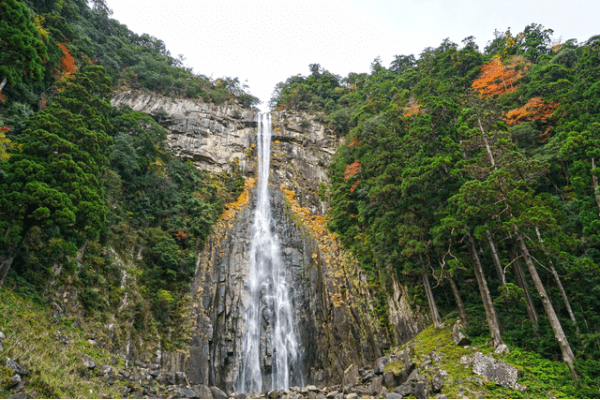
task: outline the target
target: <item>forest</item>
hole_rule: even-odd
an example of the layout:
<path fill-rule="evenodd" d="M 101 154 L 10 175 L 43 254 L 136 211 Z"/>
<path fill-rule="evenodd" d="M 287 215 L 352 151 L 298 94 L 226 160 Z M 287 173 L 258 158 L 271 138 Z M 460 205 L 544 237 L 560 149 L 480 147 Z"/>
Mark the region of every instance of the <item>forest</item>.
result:
<path fill-rule="evenodd" d="M 497 31 L 482 50 L 471 36 L 463 40 L 461 46 L 446 39 L 436 48 L 425 48 L 420 55 L 397 55 L 387 69 L 378 58 L 372 62 L 370 73 L 352 73 L 343 78 L 314 63 L 309 66 L 309 74 L 293 76 L 277 85 L 270 103 L 271 109 L 300 111 L 315 114 L 345 139 L 329 168 L 331 186 L 325 198 L 331 203 L 327 224 L 356 255 L 374 287 L 385 287 L 391 274 L 413 284 L 413 300 L 431 311 L 433 325 L 442 326 L 442 318 L 457 317 L 466 322 L 469 335 L 489 341 L 499 353 L 515 346 L 537 352 L 545 359 L 563 361 L 573 380 L 596 386 L 600 370 L 600 235 L 600 193 L 598 186 L 600 147 L 600 35 L 581 43 L 574 39 L 556 43 L 551 40 L 553 31 L 532 23 L 519 33 Z M 385 295 L 381 292 L 377 311 L 382 318 L 387 314 Z"/>
<path fill-rule="evenodd" d="M 234 103 L 249 106 L 256 105 L 259 100 L 245 91 L 238 78 L 210 79 L 183 66 L 182 57 L 172 57 L 162 41 L 146 34 L 137 35 L 110 17 L 111 11 L 102 0 L 88 4 L 82 0 L 0 0 L 0 43 L 0 233 L 0 282 L 26 298 L 45 301 L 49 280 L 53 285 L 77 288 L 87 318 L 105 320 L 124 300 L 122 273 L 115 266 L 115 254 L 126 254 L 137 245 L 145 249 L 136 258 L 138 297 L 128 299 L 134 310 L 123 318 L 132 320 L 137 330 L 164 334 L 181 322 L 179 318 L 196 262 L 196 255 L 211 227 L 222 213 L 224 204 L 235 199 L 244 184 L 239 170 L 233 165 L 231 174 L 218 176 L 196 169 L 192 163 L 176 159 L 166 148 L 166 131 L 150 115 L 109 105 L 113 92 L 122 88 L 146 90 L 170 96 L 196 97 L 213 104 Z M 61 271 L 58 281 L 51 279 Z M 178 340 L 175 334 L 168 344 Z"/>
<path fill-rule="evenodd" d="M 498 353 L 519 348 L 539 354 L 540 373 L 557 375 L 557 385 L 577 385 L 580 396 L 597 396 L 600 367 L 600 35 L 584 40 L 552 41 L 553 30 L 532 23 L 519 33 L 497 31 L 482 50 L 470 36 L 458 44 L 446 39 L 436 48 L 426 48 L 418 55 L 397 55 L 388 68 L 375 58 L 368 73 L 351 73 L 344 78 L 312 63 L 307 74 L 293 76 L 275 86 L 270 109 L 312 114 L 344 140 L 328 168 L 331 185 L 320 194 L 329 204 L 327 226 L 357 258 L 377 296 L 375 313 L 383 324 L 389 323 L 386 295 L 390 275 L 405 282 L 412 304 L 428 310 L 435 327 L 450 318 L 461 318 L 474 342 L 490 342 Z M 167 96 L 193 98 L 209 103 L 255 107 L 259 102 L 236 77 L 209 78 L 184 66 L 184 56 L 172 56 L 161 40 L 147 34 L 138 35 L 114 19 L 104 0 L 0 0 L 0 288 L 46 306 L 51 285 L 77 288 L 86 318 L 105 323 L 126 297 L 117 254 L 127 254 L 136 268 L 137 292 L 127 300 L 131 306 L 122 318 L 131 322 L 137 331 L 160 337 L 166 349 L 182 348 L 185 338 L 178 335 L 199 250 L 227 202 L 234 202 L 244 187 L 243 174 L 234 163 L 229 174 L 213 175 L 173 156 L 166 145 L 167 131 L 149 115 L 109 104 L 114 93 L 126 89 L 145 90 Z M 563 360 L 564 370 L 556 371 L 542 362 Z M 0 325 L 9 322 L 0 314 Z"/>

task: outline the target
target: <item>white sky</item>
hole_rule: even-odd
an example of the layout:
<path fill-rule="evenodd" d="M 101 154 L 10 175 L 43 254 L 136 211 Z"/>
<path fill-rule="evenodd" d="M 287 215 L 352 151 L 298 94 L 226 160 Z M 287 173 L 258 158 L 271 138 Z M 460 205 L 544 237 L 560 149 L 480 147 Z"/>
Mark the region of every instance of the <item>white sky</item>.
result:
<path fill-rule="evenodd" d="M 509 26 L 514 34 L 522 31 L 526 25 L 534 22 L 554 30 L 554 39 L 576 39 L 581 42 L 600 32 L 600 0 L 395 0 L 347 1 L 307 0 L 294 2 L 261 0 L 248 1 L 152 0 L 106 0 L 107 5 L 114 11 L 113 17 L 138 34 L 147 33 L 163 40 L 173 56 L 183 54 L 186 58 L 185 64 L 196 72 L 215 78 L 226 76 L 239 78 L 250 86 L 249 91 L 263 101 L 261 108 L 265 109 L 274 87 L 277 83 L 297 74 L 308 75 L 308 64 L 317 63 L 331 72 L 344 76 L 351 72 L 369 72 L 371 62 L 379 55 L 387 68 L 396 54 L 419 54 L 425 47 L 436 47 L 446 38 L 460 45 L 463 38 L 474 35 L 481 49 L 492 39 L 494 30 L 505 31 Z"/>

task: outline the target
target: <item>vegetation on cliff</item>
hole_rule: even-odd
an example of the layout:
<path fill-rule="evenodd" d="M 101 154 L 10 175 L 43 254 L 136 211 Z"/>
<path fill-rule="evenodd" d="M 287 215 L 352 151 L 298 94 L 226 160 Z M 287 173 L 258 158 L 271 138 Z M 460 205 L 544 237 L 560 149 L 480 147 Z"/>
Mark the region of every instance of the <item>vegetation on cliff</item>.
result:
<path fill-rule="evenodd" d="M 183 67 L 181 58 L 173 58 L 160 40 L 147 35 L 137 35 L 109 17 L 111 12 L 101 0 L 93 1 L 91 10 L 83 0 L 38 1 L 0 0 L 0 135 L 0 284 L 14 289 L 16 297 L 51 303 L 64 294 L 57 307 L 68 313 L 71 322 L 119 322 L 124 337 L 129 333 L 146 341 L 159 339 L 166 348 L 183 344 L 185 329 L 172 329 L 183 326 L 185 297 L 195 268 L 196 255 L 211 227 L 222 213 L 224 204 L 236 198 L 243 184 L 238 167 L 232 166 L 233 173 L 214 176 L 172 156 L 166 148 L 167 131 L 148 115 L 125 108 L 115 109 L 108 103 L 114 90 L 126 87 L 147 89 L 165 94 L 198 98 L 215 103 L 229 102 L 250 106 L 257 103 L 257 99 L 244 91 L 237 78 L 210 79 Z"/>
<path fill-rule="evenodd" d="M 469 321 L 469 334 L 488 338 L 499 352 L 505 344 L 532 350 L 546 358 L 565 360 L 578 384 L 595 386 L 600 370 L 599 357 L 600 257 L 600 196 L 598 191 L 599 123 L 598 95 L 600 40 L 596 36 L 580 44 L 575 40 L 552 44 L 552 31 L 534 23 L 518 34 L 498 31 L 482 52 L 470 36 L 460 46 L 446 39 L 438 48 L 427 48 L 418 56 L 397 56 L 388 69 L 376 58 L 369 73 L 352 73 L 343 79 L 312 63 L 310 76 L 295 76 L 277 85 L 271 107 L 321 113 L 338 134 L 347 136 L 329 168 L 331 180 L 329 226 L 358 257 L 364 270 L 371 272 L 373 283 L 386 281 L 380 277 L 393 274 L 426 290 L 411 290 L 414 301 L 430 307 L 434 325 L 441 325 L 441 316 L 455 315 Z"/>

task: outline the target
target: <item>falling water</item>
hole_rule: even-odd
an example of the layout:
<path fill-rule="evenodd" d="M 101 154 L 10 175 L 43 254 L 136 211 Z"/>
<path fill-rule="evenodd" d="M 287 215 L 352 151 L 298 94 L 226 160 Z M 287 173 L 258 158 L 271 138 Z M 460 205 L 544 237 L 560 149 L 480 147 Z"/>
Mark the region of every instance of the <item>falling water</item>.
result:
<path fill-rule="evenodd" d="M 262 113 L 258 115 L 258 194 L 252 229 L 253 236 L 250 253 L 251 269 L 248 288 L 249 296 L 249 304 L 245 311 L 246 331 L 243 337 L 242 354 L 242 361 L 238 383 L 238 393 L 259 392 L 272 389 L 285 389 L 293 385 L 304 386 L 302 370 L 302 355 L 298 340 L 299 334 L 294 319 L 289 286 L 286 279 L 286 272 L 281 253 L 278 237 L 272 220 L 268 189 L 271 133 L 271 115 Z"/>

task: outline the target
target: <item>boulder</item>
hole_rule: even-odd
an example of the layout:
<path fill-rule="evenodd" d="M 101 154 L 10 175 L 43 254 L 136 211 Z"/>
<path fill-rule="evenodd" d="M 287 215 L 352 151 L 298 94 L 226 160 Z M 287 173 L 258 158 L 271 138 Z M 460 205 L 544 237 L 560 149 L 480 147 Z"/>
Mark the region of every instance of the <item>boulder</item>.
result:
<path fill-rule="evenodd" d="M 413 394 L 414 390 L 413 391 L 413 386 L 409 383 L 403 383 L 403 384 L 399 386 L 394 389 L 394 393 L 396 393 L 404 397 L 405 397 L 410 394 Z"/>
<path fill-rule="evenodd" d="M 7 358 L 6 365 L 7 368 L 12 370 L 16 373 L 22 376 L 28 376 L 29 374 L 27 370 L 22 366 L 15 361 L 9 358 Z"/>
<path fill-rule="evenodd" d="M 432 380 L 432 387 L 433 391 L 438 392 L 441 390 L 444 384 L 444 380 L 448 375 L 447 371 L 446 371 L 442 369 L 441 370 L 437 372 L 434 376 Z"/>
<path fill-rule="evenodd" d="M 382 384 L 383 378 L 380 376 L 373 379 L 370 385 L 369 390 L 372 396 L 380 396 L 383 390 L 383 386 Z"/>
<path fill-rule="evenodd" d="M 396 387 L 400 385 L 406 381 L 408 377 L 406 370 L 401 370 L 403 371 L 397 372 L 389 371 L 384 373 L 383 376 L 384 385 L 387 387 Z"/>
<path fill-rule="evenodd" d="M 385 366 L 390 360 L 392 358 L 389 356 L 384 356 L 377 359 L 374 366 L 374 373 L 379 375 L 383 374 Z"/>
<path fill-rule="evenodd" d="M 416 383 L 414 389 L 414 394 L 417 399 L 427 399 L 429 396 L 429 390 L 430 386 L 428 382 L 422 382 L 422 381 Z"/>
<path fill-rule="evenodd" d="M 209 387 L 201 384 L 202 385 L 196 385 L 191 388 L 197 393 L 197 394 L 199 398 L 204 399 L 212 399 L 213 397 L 212 393 Z"/>
<path fill-rule="evenodd" d="M 510 351 L 507 345 L 505 344 L 500 344 L 500 345 L 496 347 L 494 352 L 497 354 L 500 354 L 509 353 Z"/>
<path fill-rule="evenodd" d="M 478 375 L 483 377 L 490 381 L 496 382 L 499 386 L 506 387 L 515 388 L 516 386 L 519 375 L 519 370 L 513 366 L 486 356 L 479 352 L 474 354 L 473 361 L 473 372 Z"/>
<path fill-rule="evenodd" d="M 403 396 L 397 393 L 393 392 L 388 392 L 387 394 L 386 392 L 384 398 L 387 399 L 403 399 Z"/>
<path fill-rule="evenodd" d="M 460 364 L 464 366 L 466 368 L 468 368 L 471 363 L 472 363 L 473 359 L 471 356 L 469 356 L 465 355 L 460 358 Z"/>
<path fill-rule="evenodd" d="M 87 355 L 84 355 L 82 358 L 82 362 L 84 366 L 91 370 L 92 368 L 93 370 L 96 366 L 96 365 L 93 359 Z"/>
<path fill-rule="evenodd" d="M 181 393 L 183 398 L 192 399 L 196 399 L 200 398 L 196 392 L 185 388 L 183 388 Z"/>
<path fill-rule="evenodd" d="M 349 385 L 354 386 L 358 385 L 360 382 L 360 378 L 359 374 L 358 367 L 354 365 L 349 366 L 344 373 L 343 384 L 345 386 Z"/>
<path fill-rule="evenodd" d="M 212 394 L 212 398 L 215 399 L 226 399 L 228 398 L 227 394 L 217 387 L 213 386 L 209 388 Z"/>
<path fill-rule="evenodd" d="M 456 345 L 463 346 L 469 345 L 471 342 L 469 338 L 467 336 L 465 332 L 465 327 L 461 320 L 457 320 L 453 328 L 453 341 L 454 341 Z"/>

